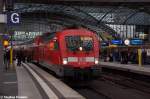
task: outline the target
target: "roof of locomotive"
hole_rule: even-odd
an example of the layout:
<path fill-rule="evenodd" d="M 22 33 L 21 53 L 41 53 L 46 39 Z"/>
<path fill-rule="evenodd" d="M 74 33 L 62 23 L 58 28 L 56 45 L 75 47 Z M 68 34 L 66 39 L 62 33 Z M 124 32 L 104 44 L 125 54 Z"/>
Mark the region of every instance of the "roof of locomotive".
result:
<path fill-rule="evenodd" d="M 60 31 L 54 32 L 49 32 L 42 34 L 44 35 L 38 36 L 34 39 L 40 38 L 45 41 L 47 41 L 53 38 L 57 35 L 60 35 L 58 36 L 63 35 L 68 35 L 81 34 L 85 34 L 86 32 L 86 35 L 93 35 L 93 31 L 89 30 L 85 28 L 66 28 Z"/>
<path fill-rule="evenodd" d="M 56 33 L 58 35 L 76 35 L 74 34 L 81 35 L 79 34 L 85 35 L 83 34 L 88 35 L 93 35 L 94 32 L 90 30 L 83 28 L 78 28 L 76 29 L 72 28 L 68 28 L 70 29 L 65 29 Z"/>

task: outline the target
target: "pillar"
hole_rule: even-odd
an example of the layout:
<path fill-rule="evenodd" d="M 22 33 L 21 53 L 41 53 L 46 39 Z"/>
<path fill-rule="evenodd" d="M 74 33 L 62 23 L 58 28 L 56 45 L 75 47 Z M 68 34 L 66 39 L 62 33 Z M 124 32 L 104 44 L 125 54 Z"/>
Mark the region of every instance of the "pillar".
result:
<path fill-rule="evenodd" d="M 3 64 L 3 51 L 2 40 L 3 42 L 2 34 L 6 33 L 5 32 L 5 24 L 4 23 L 0 23 L 0 35 L 1 33 L 0 38 L 0 64 L 2 64 Z M 0 0 L 0 13 L 3 13 L 3 0 Z M 1 69 L 2 65 L 0 67 Z"/>

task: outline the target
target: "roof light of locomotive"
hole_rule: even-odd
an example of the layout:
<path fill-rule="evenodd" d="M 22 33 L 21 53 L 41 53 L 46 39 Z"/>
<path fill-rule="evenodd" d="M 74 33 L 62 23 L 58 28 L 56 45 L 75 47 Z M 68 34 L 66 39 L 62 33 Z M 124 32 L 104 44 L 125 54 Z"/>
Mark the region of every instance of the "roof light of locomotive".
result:
<path fill-rule="evenodd" d="M 81 47 L 79 47 L 79 50 L 82 51 L 84 49 Z"/>

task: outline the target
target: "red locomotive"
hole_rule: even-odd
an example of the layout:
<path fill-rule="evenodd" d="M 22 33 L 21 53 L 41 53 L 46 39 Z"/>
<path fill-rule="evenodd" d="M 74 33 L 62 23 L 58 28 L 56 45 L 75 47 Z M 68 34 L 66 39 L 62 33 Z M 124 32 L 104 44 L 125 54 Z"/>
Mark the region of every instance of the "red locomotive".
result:
<path fill-rule="evenodd" d="M 59 76 L 65 76 L 72 77 L 86 75 L 94 76 L 99 75 L 100 71 L 100 69 L 98 65 L 99 59 L 99 41 L 97 35 L 91 31 L 83 28 L 79 28 L 75 29 L 65 29 L 59 32 L 53 33 L 45 33 L 44 35 L 36 37 L 34 40 L 34 42 L 31 47 L 28 47 L 28 53 L 30 53 L 29 56 L 32 56 L 32 60 L 37 62 L 45 66 L 49 69 L 53 71 Z"/>

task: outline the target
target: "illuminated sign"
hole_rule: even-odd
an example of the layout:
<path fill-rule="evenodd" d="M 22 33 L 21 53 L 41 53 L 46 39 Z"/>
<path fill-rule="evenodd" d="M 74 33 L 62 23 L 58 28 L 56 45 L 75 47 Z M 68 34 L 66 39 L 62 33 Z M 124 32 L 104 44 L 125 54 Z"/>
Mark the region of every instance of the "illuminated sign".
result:
<path fill-rule="evenodd" d="M 122 40 L 112 40 L 111 43 L 115 45 L 121 45 L 123 43 Z"/>
<path fill-rule="evenodd" d="M 6 48 L 9 44 L 9 41 L 8 40 L 4 40 L 3 42 L 3 46 Z"/>
<path fill-rule="evenodd" d="M 42 32 L 31 32 L 19 31 L 15 31 L 13 36 L 14 40 L 21 40 L 32 39 L 39 35 L 42 35 Z"/>
<path fill-rule="evenodd" d="M 20 15 L 19 14 L 14 12 L 15 13 L 8 13 L 7 16 L 7 24 L 10 25 L 15 25 L 20 24 Z"/>
<path fill-rule="evenodd" d="M 3 35 L 3 39 L 8 40 L 9 39 L 9 35 L 5 34 Z"/>
<path fill-rule="evenodd" d="M 132 39 L 131 41 L 131 45 L 142 45 L 143 44 L 143 40 L 139 39 Z"/>

